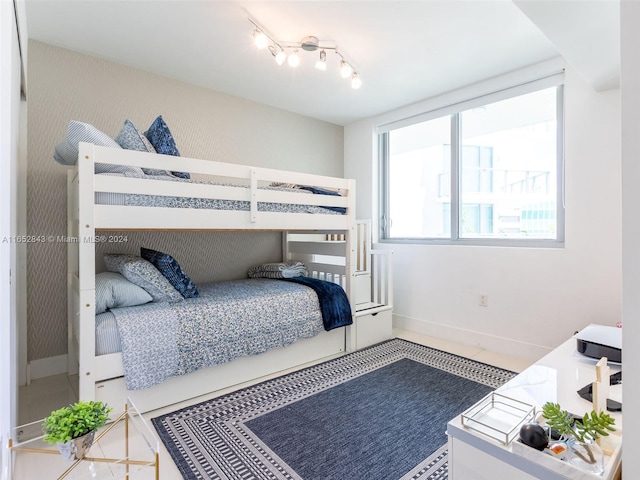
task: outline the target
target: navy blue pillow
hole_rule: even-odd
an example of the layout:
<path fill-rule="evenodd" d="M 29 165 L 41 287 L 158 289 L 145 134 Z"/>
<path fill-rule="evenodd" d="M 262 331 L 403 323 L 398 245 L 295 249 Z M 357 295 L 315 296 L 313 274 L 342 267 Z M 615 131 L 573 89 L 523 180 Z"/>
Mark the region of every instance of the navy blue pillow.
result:
<path fill-rule="evenodd" d="M 148 130 L 144 134 L 156 151 L 157 153 L 175 156 L 181 156 L 178 150 L 173 137 L 167 125 L 160 114 L 154 121 Z M 177 177 L 187 179 L 191 178 L 188 172 L 174 172 L 170 172 Z"/>
<path fill-rule="evenodd" d="M 177 261 L 171 255 L 142 247 L 141 250 L 141 257 L 153 264 L 180 294 L 185 298 L 195 298 L 200 296 L 196 286 L 186 274 L 182 270 Z"/>

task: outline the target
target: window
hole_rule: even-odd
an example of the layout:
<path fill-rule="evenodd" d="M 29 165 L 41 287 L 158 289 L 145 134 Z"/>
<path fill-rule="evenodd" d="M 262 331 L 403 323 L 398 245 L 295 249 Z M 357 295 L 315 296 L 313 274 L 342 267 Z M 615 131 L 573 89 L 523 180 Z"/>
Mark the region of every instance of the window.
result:
<path fill-rule="evenodd" d="M 448 243 L 546 245 L 563 243 L 564 235 L 562 192 L 562 85 L 555 85 L 518 95 L 501 93 L 501 100 L 484 103 L 479 99 L 458 109 L 452 107 L 445 115 L 426 115 L 426 119 L 412 123 L 403 120 L 379 133 L 381 176 L 381 239 L 392 241 L 438 241 Z"/>

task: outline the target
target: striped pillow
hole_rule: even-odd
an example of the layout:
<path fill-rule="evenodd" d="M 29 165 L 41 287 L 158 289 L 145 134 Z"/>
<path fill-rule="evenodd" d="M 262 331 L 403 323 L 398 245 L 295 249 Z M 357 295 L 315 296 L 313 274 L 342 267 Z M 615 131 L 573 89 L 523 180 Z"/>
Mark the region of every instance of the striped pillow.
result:
<path fill-rule="evenodd" d="M 109 136 L 89 124 L 73 120 L 69 123 L 65 139 L 55 147 L 54 158 L 57 162 L 63 165 L 69 166 L 77 164 L 78 154 L 78 146 L 79 142 L 86 142 L 101 146 L 121 149 L 120 145 Z M 123 166 L 98 163 L 95 166 L 95 173 L 120 173 L 133 176 L 143 176 L 142 168 L 131 166 Z"/>
<path fill-rule="evenodd" d="M 104 272 L 96 274 L 95 282 L 96 315 L 104 312 L 109 309 L 113 308 L 133 306 L 144 304 L 153 301 L 152 297 L 143 289 L 124 278 L 121 274 L 113 272 Z"/>

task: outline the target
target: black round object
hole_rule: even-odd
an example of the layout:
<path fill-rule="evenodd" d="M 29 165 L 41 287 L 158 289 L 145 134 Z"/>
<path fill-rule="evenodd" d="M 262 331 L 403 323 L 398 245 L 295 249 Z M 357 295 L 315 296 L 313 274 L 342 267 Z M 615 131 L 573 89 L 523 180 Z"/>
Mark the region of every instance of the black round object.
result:
<path fill-rule="evenodd" d="M 538 424 L 534 422 L 523 424 L 520 430 L 520 438 L 522 442 L 531 447 L 541 451 L 548 445 L 548 437 L 544 429 Z"/>

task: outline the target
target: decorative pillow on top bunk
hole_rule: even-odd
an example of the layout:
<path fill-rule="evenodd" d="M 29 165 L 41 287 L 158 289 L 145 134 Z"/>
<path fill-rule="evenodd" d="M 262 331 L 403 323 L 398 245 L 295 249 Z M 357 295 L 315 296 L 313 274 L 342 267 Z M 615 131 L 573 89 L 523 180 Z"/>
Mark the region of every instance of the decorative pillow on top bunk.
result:
<path fill-rule="evenodd" d="M 184 298 L 195 298 L 200 296 L 196 286 L 191 280 L 183 271 L 177 261 L 171 255 L 142 247 L 141 250 L 141 257 L 152 263 Z"/>
<path fill-rule="evenodd" d="M 96 315 L 104 312 L 112 308 L 124 307 L 142 305 L 150 302 L 154 299 L 145 290 L 124 278 L 121 274 L 113 272 L 103 272 L 96 274 L 95 281 Z"/>
<path fill-rule="evenodd" d="M 116 272 L 122 274 L 126 279 L 142 288 L 150 294 L 154 302 L 159 302 L 164 301 L 171 302 L 175 302 L 183 300 L 182 296 L 160 272 L 148 261 L 138 256 L 125 254 L 105 254 L 104 259 L 107 269 L 112 272 Z"/>
<path fill-rule="evenodd" d="M 180 157 L 180 155 L 171 132 L 160 114 L 154 121 L 148 130 L 144 134 L 153 146 L 158 154 L 162 154 L 176 156 Z M 173 171 L 171 172 L 174 176 L 185 179 L 190 179 L 190 174 L 186 172 L 180 172 Z"/>
<path fill-rule="evenodd" d="M 55 147 L 54 158 L 57 162 L 63 165 L 69 166 L 77 164 L 78 156 L 78 146 L 79 142 L 86 142 L 101 146 L 120 149 L 120 145 L 110 137 L 93 126 L 89 124 L 73 120 L 68 125 L 65 139 Z M 97 163 L 95 166 L 95 173 L 118 173 L 130 176 L 144 176 L 143 172 L 139 167 L 131 166 L 126 166 Z"/>
<path fill-rule="evenodd" d="M 138 129 L 133 122 L 127 119 L 124 123 L 123 127 L 114 140 L 124 149 L 147 152 L 150 153 L 156 153 L 156 151 L 149 141 Z"/>
<path fill-rule="evenodd" d="M 123 149 L 153 153 L 157 153 L 154 147 L 145 136 L 141 133 L 133 122 L 127 119 L 124 123 L 123 127 L 115 140 Z M 148 175 L 168 175 L 165 170 L 142 168 L 143 172 Z"/>

